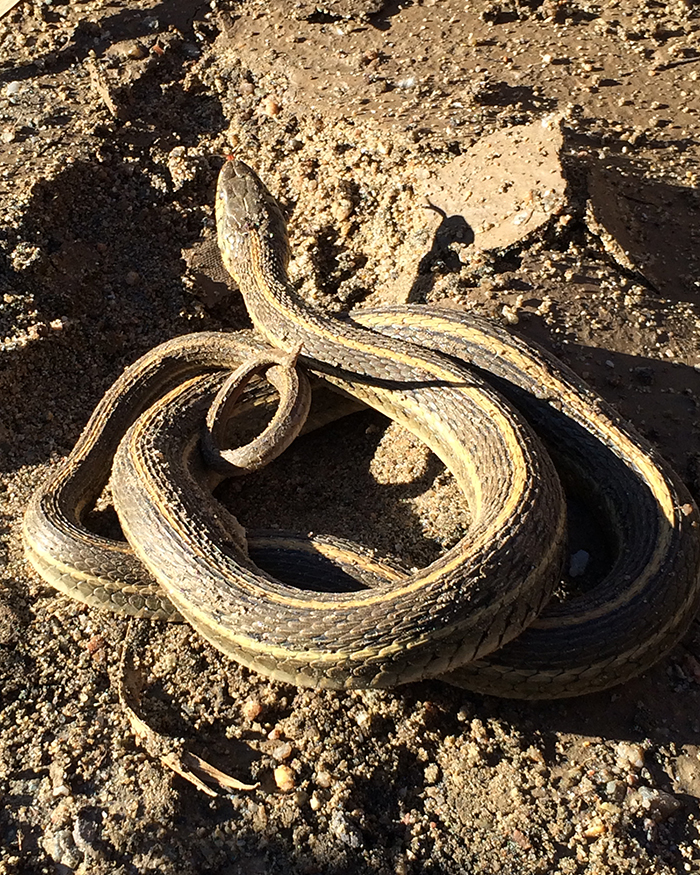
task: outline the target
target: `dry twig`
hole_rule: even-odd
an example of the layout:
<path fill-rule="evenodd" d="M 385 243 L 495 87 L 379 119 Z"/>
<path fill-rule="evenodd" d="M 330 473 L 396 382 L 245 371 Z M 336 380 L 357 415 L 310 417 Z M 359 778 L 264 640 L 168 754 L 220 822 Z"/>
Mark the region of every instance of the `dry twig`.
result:
<path fill-rule="evenodd" d="M 232 790 L 252 790 L 258 788 L 258 784 L 246 784 L 220 771 L 199 757 L 182 749 L 182 744 L 179 740 L 168 738 L 153 730 L 137 713 L 139 702 L 139 692 L 137 688 L 137 674 L 133 665 L 130 645 L 133 639 L 133 623 L 130 622 L 122 650 L 117 683 L 117 689 L 120 703 L 128 718 L 132 729 L 136 737 L 149 754 L 159 757 L 161 762 L 207 795 L 216 796 L 218 791 L 226 792 Z M 214 790 L 203 779 L 214 785 Z"/>

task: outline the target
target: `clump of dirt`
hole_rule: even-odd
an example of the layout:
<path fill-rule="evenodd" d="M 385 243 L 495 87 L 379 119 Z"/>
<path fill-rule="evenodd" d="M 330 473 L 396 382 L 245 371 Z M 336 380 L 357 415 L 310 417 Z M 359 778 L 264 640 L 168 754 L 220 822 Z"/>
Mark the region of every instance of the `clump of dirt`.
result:
<path fill-rule="evenodd" d="M 213 185 L 223 156 L 232 150 L 258 170 L 290 215 L 293 281 L 307 300 L 333 314 L 380 301 L 444 302 L 481 312 L 555 352 L 638 427 L 698 494 L 700 331 L 698 260 L 700 135 L 700 6 L 693 2 L 465 2 L 461 0 L 282 2 L 24 1 L 0 19 L 0 566 L 0 701 L 1 873 L 424 873 L 679 873 L 700 869 L 700 640 L 698 630 L 646 676 L 610 692 L 559 703 L 512 703 L 426 682 L 393 691 L 340 693 L 297 689 L 257 677 L 219 655 L 187 627 L 143 622 L 141 713 L 150 725 L 258 789 L 207 798 L 138 747 L 114 690 L 126 621 L 62 599 L 26 568 L 20 522 L 29 496 L 54 462 L 69 452 L 98 398 L 128 363 L 164 339 L 195 330 L 246 327 L 248 319 L 236 290 L 203 277 L 189 255 L 213 229 Z M 240 485 L 230 499 L 252 524 L 288 524 L 302 506 L 305 527 L 355 537 L 365 529 L 377 549 L 421 565 L 457 539 L 469 519 L 454 510 L 451 478 L 422 445 L 370 413 L 301 440 L 291 461 Z M 472 227 L 425 197 L 444 185 L 467 204 L 498 205 L 497 223 L 520 216 L 507 243 L 488 240 L 488 216 Z M 530 127 L 551 132 L 550 153 L 526 169 L 527 150 L 517 154 L 517 184 L 492 185 L 491 170 L 508 175 L 508 160 L 489 162 L 495 143 L 514 142 Z M 471 164 L 469 188 L 459 187 L 454 168 Z"/>

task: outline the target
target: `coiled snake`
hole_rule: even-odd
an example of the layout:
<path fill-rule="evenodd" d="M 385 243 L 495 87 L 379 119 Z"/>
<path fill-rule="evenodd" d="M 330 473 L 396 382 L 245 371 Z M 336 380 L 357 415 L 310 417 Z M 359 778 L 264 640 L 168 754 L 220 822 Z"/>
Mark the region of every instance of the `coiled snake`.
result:
<path fill-rule="evenodd" d="M 24 536 L 28 560 L 49 583 L 77 599 L 133 615 L 167 617 L 178 612 L 215 646 L 260 672 L 292 683 L 341 688 L 393 685 L 433 676 L 494 694 L 528 698 L 568 696 L 604 688 L 644 670 L 675 644 L 695 616 L 700 598 L 698 512 L 678 478 L 619 416 L 555 358 L 486 320 L 435 307 L 403 306 L 354 312 L 348 320 L 330 318 L 309 308 L 291 288 L 285 272 L 289 255 L 284 217 L 259 179 L 242 161 L 228 160 L 220 173 L 216 205 L 219 246 L 225 264 L 240 288 L 257 333 L 195 333 L 158 346 L 124 372 L 97 407 L 73 452 L 34 496 L 25 515 Z M 390 416 L 418 436 L 444 461 L 469 501 L 473 521 L 467 537 L 425 569 L 406 574 L 349 543 L 328 538 L 276 537 L 249 542 L 237 521 L 211 496 L 212 474 L 201 458 L 200 435 L 208 410 L 212 438 L 220 409 L 231 406 L 250 370 L 267 370 L 287 408 L 275 420 L 294 427 L 278 445 L 276 425 L 268 430 L 258 465 L 292 439 L 304 419 L 308 400 L 291 375 L 296 354 L 302 366 L 340 398 L 348 395 Z M 615 558 L 606 576 L 585 595 L 549 602 L 561 574 L 567 526 L 563 493 L 552 457 L 561 473 L 604 516 L 614 544 Z M 319 554 L 363 578 L 366 586 L 351 592 L 328 592 L 285 585 L 255 564 L 272 552 L 302 564 Z M 87 530 L 84 517 L 106 484 L 114 458 L 111 490 L 128 544 L 99 537 Z M 226 372 L 243 367 L 233 389 Z M 209 440 L 209 457 L 216 457 L 216 441 Z M 324 418 L 337 415 L 329 404 Z"/>

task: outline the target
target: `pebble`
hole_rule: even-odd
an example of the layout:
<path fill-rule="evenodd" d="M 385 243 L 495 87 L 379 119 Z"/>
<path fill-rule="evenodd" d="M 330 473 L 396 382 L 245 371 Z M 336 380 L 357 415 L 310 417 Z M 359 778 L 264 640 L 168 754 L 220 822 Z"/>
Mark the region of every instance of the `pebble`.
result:
<path fill-rule="evenodd" d="M 278 788 L 284 792 L 287 792 L 291 790 L 296 786 L 295 775 L 292 769 L 286 765 L 280 765 L 275 768 L 273 773 L 275 782 Z"/>
<path fill-rule="evenodd" d="M 353 213 L 354 207 L 353 203 L 347 199 L 341 199 L 331 204 L 331 213 L 336 221 L 339 222 L 347 221 Z"/>
<path fill-rule="evenodd" d="M 324 770 L 319 770 L 316 774 L 315 781 L 318 786 L 323 789 L 328 789 L 331 784 L 331 777 L 330 773 Z"/>
<path fill-rule="evenodd" d="M 243 704 L 241 709 L 244 718 L 252 722 L 256 720 L 260 715 L 262 711 L 262 704 L 256 699 L 248 699 Z"/>
<path fill-rule="evenodd" d="M 7 97 L 16 96 L 20 91 L 21 87 L 21 83 L 18 81 L 10 81 L 5 87 L 5 93 Z"/>
<path fill-rule="evenodd" d="M 369 729 L 371 722 L 371 715 L 367 711 L 363 710 L 358 710 L 355 714 L 355 720 L 357 724 L 360 729 Z"/>
<path fill-rule="evenodd" d="M 586 838 L 593 839 L 598 838 L 606 832 L 606 826 L 603 820 L 598 816 L 594 816 L 588 825 L 584 830 L 583 834 Z"/>
<path fill-rule="evenodd" d="M 516 309 L 506 304 L 502 308 L 502 313 L 503 317 L 507 324 L 511 325 L 515 325 L 519 323 L 519 317 Z"/>
<path fill-rule="evenodd" d="M 44 322 L 40 322 L 28 326 L 27 331 L 28 336 L 33 340 L 48 336 L 50 332 L 50 329 L 48 324 Z"/>
<path fill-rule="evenodd" d="M 591 555 L 586 550 L 580 550 L 570 556 L 569 575 L 573 578 L 581 577 L 585 572 Z"/>
<path fill-rule="evenodd" d="M 280 103 L 272 96 L 268 96 L 262 100 L 261 105 L 262 112 L 269 117 L 276 117 L 280 113 L 282 108 Z"/>
<path fill-rule="evenodd" d="M 621 742 L 616 746 L 617 762 L 617 766 L 622 769 L 627 769 L 631 767 L 635 770 L 641 770 L 644 765 L 644 749 L 638 744 L 634 744 L 626 742 Z"/>
<path fill-rule="evenodd" d="M 631 810 L 641 810 L 652 820 L 657 823 L 665 821 L 676 813 L 682 807 L 682 803 L 673 795 L 661 790 L 643 786 L 631 792 L 628 799 Z"/>
<path fill-rule="evenodd" d="M 640 385 L 649 386 L 654 383 L 654 370 L 650 367 L 637 367 L 632 370 L 635 378 Z"/>
<path fill-rule="evenodd" d="M 440 775 L 440 770 L 437 764 L 432 763 L 427 766 L 424 771 L 424 777 L 427 784 L 434 784 L 438 782 Z"/>
<path fill-rule="evenodd" d="M 331 817 L 329 826 L 332 833 L 342 842 L 352 848 L 358 848 L 362 846 L 363 842 L 361 834 L 358 828 L 350 822 L 346 814 L 340 809 L 336 809 L 333 813 Z"/>
<path fill-rule="evenodd" d="M 475 717 L 471 722 L 471 735 L 475 740 L 484 741 L 488 738 L 486 730 L 482 721 Z"/>
<path fill-rule="evenodd" d="M 82 856 L 76 847 L 71 830 L 66 828 L 53 832 L 45 832 L 42 841 L 43 848 L 46 853 L 54 862 L 71 870 L 76 868 L 80 864 Z"/>
<path fill-rule="evenodd" d="M 138 60 L 146 57 L 147 53 L 146 49 L 141 44 L 137 42 L 133 42 L 126 50 L 126 56 L 131 59 Z"/>
<path fill-rule="evenodd" d="M 611 780 L 606 783 L 606 794 L 613 802 L 623 802 L 627 792 L 627 787 L 625 783 L 621 781 Z"/>
<path fill-rule="evenodd" d="M 293 750 L 292 746 L 288 741 L 275 747 L 272 753 L 273 758 L 278 761 L 282 761 L 288 759 L 291 755 Z"/>
<path fill-rule="evenodd" d="M 78 813 L 73 826 L 72 835 L 73 840 L 77 848 L 84 853 L 90 850 L 95 850 L 99 841 L 99 831 L 95 818 L 97 815 L 91 809 L 87 809 Z"/>

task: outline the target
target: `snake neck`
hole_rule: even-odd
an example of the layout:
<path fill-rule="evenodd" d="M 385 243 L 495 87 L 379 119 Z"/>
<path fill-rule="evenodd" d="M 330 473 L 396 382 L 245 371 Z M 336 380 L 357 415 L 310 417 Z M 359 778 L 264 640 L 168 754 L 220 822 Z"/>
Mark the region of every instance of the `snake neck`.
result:
<path fill-rule="evenodd" d="M 388 359 L 395 366 L 391 368 L 394 378 L 420 379 L 415 355 L 411 358 L 397 351 L 397 346 L 371 331 L 346 321 L 326 316 L 308 306 L 290 285 L 287 273 L 289 250 L 285 218 L 275 200 L 251 169 L 241 161 L 230 160 L 222 167 L 217 188 L 216 211 L 218 243 L 224 265 L 238 285 L 253 323 L 262 336 L 271 344 L 289 352 L 301 347 L 301 359 L 313 369 L 328 374 L 341 371 L 355 377 L 386 380 Z"/>
<path fill-rule="evenodd" d="M 256 236 L 249 238 L 249 254 L 237 271 L 237 278 L 251 321 L 268 342 L 289 352 L 301 345 L 303 358 L 312 358 L 319 363 L 324 363 L 328 356 L 328 344 L 331 339 L 337 342 L 339 334 L 343 335 L 346 327 L 341 321 L 325 316 L 307 305 L 291 286 L 284 267 L 267 248 L 264 252 Z"/>

